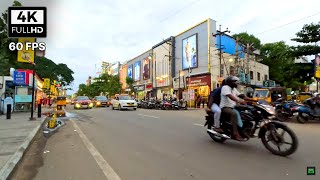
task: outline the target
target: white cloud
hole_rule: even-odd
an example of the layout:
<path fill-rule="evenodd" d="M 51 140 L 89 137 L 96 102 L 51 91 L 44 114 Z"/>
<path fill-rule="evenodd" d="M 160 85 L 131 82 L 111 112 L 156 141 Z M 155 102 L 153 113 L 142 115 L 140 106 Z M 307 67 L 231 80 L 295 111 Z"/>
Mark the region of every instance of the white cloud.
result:
<path fill-rule="evenodd" d="M 95 75 L 95 63 L 99 66 L 102 60 L 113 61 L 125 61 L 136 56 L 149 49 L 163 39 L 176 34 L 210 17 L 211 18 L 218 21 L 216 25 L 222 24 L 224 28 L 228 27 L 233 33 L 237 33 L 245 31 L 251 34 L 256 34 L 307 16 L 317 12 L 320 5 L 320 1 L 316 0 L 305 0 L 303 4 L 299 1 L 285 0 L 271 0 L 267 1 L 245 0 L 214 1 L 210 0 L 175 0 L 177 1 L 167 0 L 158 1 L 152 0 L 118 1 L 104 0 L 106 1 L 96 0 L 87 1 L 81 0 L 20 0 L 24 5 L 29 6 L 35 5 L 40 6 L 47 6 L 48 12 L 48 36 L 45 40 L 47 44 L 47 57 L 58 63 L 66 63 L 75 73 L 75 90 L 80 83 L 85 83 L 86 78 L 90 75 Z M 320 15 L 318 15 L 278 29 L 257 35 L 263 43 L 283 40 L 288 43 L 293 44 L 290 40 L 301 28 L 304 24 L 319 21 Z M 1 13 L 14 1 L 5 0 L 1 0 L 0 5 Z"/>

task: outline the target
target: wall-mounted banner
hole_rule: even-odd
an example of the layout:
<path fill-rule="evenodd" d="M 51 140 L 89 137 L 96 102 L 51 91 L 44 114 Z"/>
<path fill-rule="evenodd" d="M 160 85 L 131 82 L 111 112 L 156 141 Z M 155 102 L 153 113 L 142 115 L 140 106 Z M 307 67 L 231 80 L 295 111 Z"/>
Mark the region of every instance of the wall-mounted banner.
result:
<path fill-rule="evenodd" d="M 48 78 L 44 78 L 44 86 L 42 86 L 46 89 L 50 89 L 50 79 Z"/>
<path fill-rule="evenodd" d="M 194 68 L 198 67 L 198 55 L 197 38 L 197 34 L 195 34 L 193 35 L 188 37 L 182 40 L 183 49 L 182 50 L 182 69 Z"/>
<path fill-rule="evenodd" d="M 128 68 L 127 72 L 128 70 L 128 77 L 133 78 L 133 73 L 132 75 L 133 69 L 133 65 L 129 65 Z"/>
<path fill-rule="evenodd" d="M 134 63 L 134 79 L 135 81 L 139 81 L 140 80 L 141 68 L 141 61 L 138 61 Z"/>
<path fill-rule="evenodd" d="M 29 42 L 35 42 L 35 38 L 19 38 L 18 41 L 19 42 L 23 44 L 23 48 L 22 50 L 18 50 L 17 61 L 20 62 L 30 63 L 34 63 L 34 50 L 31 49 L 33 48 L 28 48 L 28 50 L 25 48 L 27 48 L 26 43 Z"/>

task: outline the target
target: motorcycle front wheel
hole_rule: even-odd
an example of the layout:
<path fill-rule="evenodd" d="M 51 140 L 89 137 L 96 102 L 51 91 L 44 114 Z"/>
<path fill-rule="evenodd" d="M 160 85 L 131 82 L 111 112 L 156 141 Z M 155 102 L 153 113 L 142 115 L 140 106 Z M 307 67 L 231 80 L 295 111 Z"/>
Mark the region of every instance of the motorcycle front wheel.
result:
<path fill-rule="evenodd" d="M 262 135 L 261 140 L 264 146 L 272 153 L 276 155 L 283 156 L 287 156 L 292 154 L 297 150 L 298 146 L 298 141 L 297 137 L 293 131 L 288 127 L 285 125 L 278 123 L 268 124 L 269 127 L 262 132 Z M 291 140 L 290 142 L 285 139 L 285 134 L 288 134 Z M 284 148 L 285 145 L 289 145 L 291 147 L 284 149 Z M 279 133 L 279 130 L 283 130 L 281 131 Z"/>

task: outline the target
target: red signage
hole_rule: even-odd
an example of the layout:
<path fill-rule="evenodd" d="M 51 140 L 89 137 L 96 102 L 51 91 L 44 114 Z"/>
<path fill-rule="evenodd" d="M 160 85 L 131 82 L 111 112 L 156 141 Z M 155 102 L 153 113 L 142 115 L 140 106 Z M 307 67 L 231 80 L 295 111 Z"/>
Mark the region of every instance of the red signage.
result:
<path fill-rule="evenodd" d="M 33 70 L 23 69 L 17 69 L 18 72 L 25 72 L 26 74 L 26 84 L 30 84 L 33 82 L 29 82 L 33 79 L 30 79 L 30 75 L 32 78 L 33 74 Z"/>
<path fill-rule="evenodd" d="M 147 84 L 146 87 L 146 89 L 152 89 L 152 84 Z"/>
<path fill-rule="evenodd" d="M 187 86 L 193 87 L 198 86 L 211 86 L 211 75 L 197 75 L 199 76 L 195 76 L 190 78 L 191 80 L 189 83 L 189 77 L 186 78 Z"/>

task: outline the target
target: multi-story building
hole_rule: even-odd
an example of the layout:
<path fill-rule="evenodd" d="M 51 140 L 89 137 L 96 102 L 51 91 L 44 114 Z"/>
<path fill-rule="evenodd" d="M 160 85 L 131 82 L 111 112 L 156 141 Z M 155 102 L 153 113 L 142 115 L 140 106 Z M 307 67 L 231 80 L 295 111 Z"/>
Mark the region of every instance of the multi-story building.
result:
<path fill-rule="evenodd" d="M 192 101 L 199 95 L 205 97 L 209 96 L 209 92 L 218 86 L 221 80 L 229 75 L 239 75 L 239 69 L 243 69 L 251 79 L 251 84 L 262 85 L 263 81 L 268 79 L 269 75 L 269 67 L 258 62 L 258 56 L 254 54 L 249 56 L 249 62 L 246 58 L 243 46 L 237 44 L 231 36 L 225 35 L 218 37 L 212 35 L 217 34 L 216 25 L 216 20 L 208 19 L 174 36 L 170 37 L 154 46 L 149 50 L 123 64 L 120 71 L 120 80 L 123 85 L 123 89 L 126 89 L 125 82 L 125 78 L 128 76 L 134 79 L 135 90 L 140 98 L 150 94 L 159 98 L 166 94 L 171 94 L 176 93 L 180 99 L 190 97 Z M 218 51 L 220 47 L 223 47 L 223 53 L 221 63 Z M 147 79 L 144 72 L 148 72 L 148 77 Z M 243 67 L 238 67 L 241 63 Z"/>

